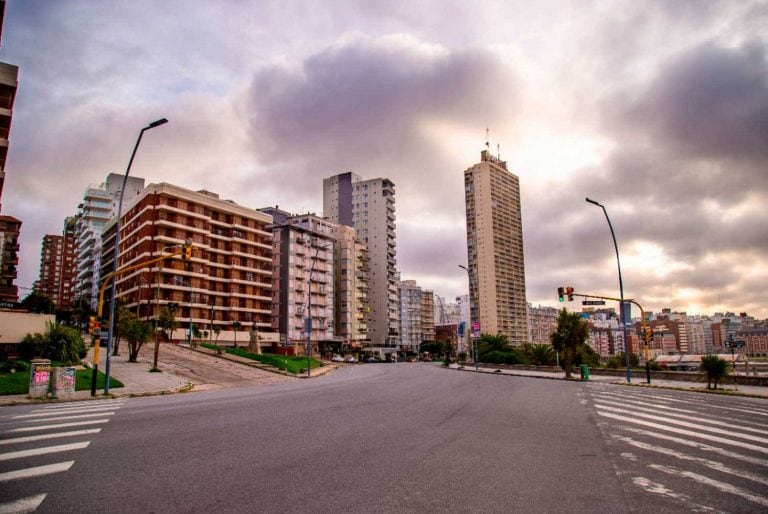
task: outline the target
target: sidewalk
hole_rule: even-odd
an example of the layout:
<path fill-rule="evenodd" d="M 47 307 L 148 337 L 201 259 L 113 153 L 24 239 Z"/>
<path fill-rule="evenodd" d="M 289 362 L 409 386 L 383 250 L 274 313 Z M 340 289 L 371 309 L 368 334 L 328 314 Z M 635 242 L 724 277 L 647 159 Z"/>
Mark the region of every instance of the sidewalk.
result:
<path fill-rule="evenodd" d="M 211 350 L 161 342 L 158 359 L 159 372 L 151 372 L 154 356 L 154 342 L 143 345 L 136 363 L 128 363 L 127 347 L 121 347 L 121 354 L 110 358 L 110 376 L 123 382 L 123 387 L 110 387 L 109 397 L 125 397 L 170 394 L 186 391 L 203 391 L 212 389 L 238 387 L 250 385 L 268 385 L 309 377 L 294 375 L 250 359 L 228 354 L 218 355 Z M 77 401 L 106 398 L 103 389 L 99 389 L 96 396 L 91 396 L 90 390 L 79 391 L 69 400 L 49 400 L 30 399 L 25 395 L 0 395 L 0 407 L 4 406 L 47 401 Z M 311 378 L 315 378 L 338 368 L 336 363 L 312 370 Z M 99 372 L 104 373 L 106 369 L 106 348 L 102 347 L 99 353 Z M 92 362 L 93 348 L 89 348 L 89 352 L 84 361 Z"/>
<path fill-rule="evenodd" d="M 707 390 L 707 382 L 693 382 L 653 379 L 651 384 L 647 384 L 645 379 L 639 380 L 633 378 L 632 383 L 627 383 L 625 378 L 619 378 L 614 376 L 590 375 L 589 382 L 597 383 L 608 383 L 625 386 L 685 390 L 711 394 L 725 394 L 743 396 L 754 396 L 768 399 L 768 387 L 750 386 L 733 386 L 732 377 L 727 377 L 725 385 L 720 385 L 717 390 Z M 449 368 L 467 372 L 471 372 L 555 380 L 566 380 L 564 371 L 553 372 L 499 369 L 481 364 L 477 371 L 471 363 L 462 367 L 453 363 Z M 570 376 L 577 381 L 581 378 L 577 372 Z"/>

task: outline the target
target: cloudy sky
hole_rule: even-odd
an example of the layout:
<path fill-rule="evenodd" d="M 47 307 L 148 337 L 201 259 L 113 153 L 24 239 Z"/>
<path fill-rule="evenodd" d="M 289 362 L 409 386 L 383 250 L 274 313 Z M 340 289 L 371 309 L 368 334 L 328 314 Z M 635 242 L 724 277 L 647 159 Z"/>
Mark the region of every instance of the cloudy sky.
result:
<path fill-rule="evenodd" d="M 604 212 L 583 200 L 588 196 L 607 206 L 620 249 L 625 293 L 653 311 L 664 307 L 704 314 L 727 310 L 768 316 L 768 2 L 739 0 L 493 1 L 291 1 L 29 1 L 8 0 L 0 60 L 20 66 L 2 211 L 23 220 L 18 286 L 30 287 L 38 275 L 41 236 L 61 233 L 64 216 L 73 215 L 87 185 L 102 182 L 109 172 L 123 173 L 139 129 L 157 118 L 168 117 L 170 123 L 146 133 L 131 175 L 214 192 L 254 209 L 272 204 L 293 212 L 322 211 L 322 178 L 350 170 L 366 178 L 387 177 L 396 182 L 398 265 L 404 279 L 412 279 L 450 299 L 467 291 L 466 274 L 457 265 L 467 262 L 462 171 L 477 162 L 489 127 L 491 147 L 521 179 L 527 297 L 532 304 L 557 305 L 556 287 L 570 284 L 578 291 L 614 296 L 619 293 L 615 254 Z"/>

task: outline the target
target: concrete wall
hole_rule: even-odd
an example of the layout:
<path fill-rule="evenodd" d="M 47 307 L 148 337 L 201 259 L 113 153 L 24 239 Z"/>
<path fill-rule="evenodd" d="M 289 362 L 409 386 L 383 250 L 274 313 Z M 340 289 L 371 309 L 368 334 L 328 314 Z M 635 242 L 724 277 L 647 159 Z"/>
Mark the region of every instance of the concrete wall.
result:
<path fill-rule="evenodd" d="M 46 329 L 46 322 L 55 322 L 55 315 L 51 314 L 38 314 L 18 311 L 6 310 L 0 310 L 0 344 L 19 343 L 27 334 L 34 333 L 43 333 Z"/>

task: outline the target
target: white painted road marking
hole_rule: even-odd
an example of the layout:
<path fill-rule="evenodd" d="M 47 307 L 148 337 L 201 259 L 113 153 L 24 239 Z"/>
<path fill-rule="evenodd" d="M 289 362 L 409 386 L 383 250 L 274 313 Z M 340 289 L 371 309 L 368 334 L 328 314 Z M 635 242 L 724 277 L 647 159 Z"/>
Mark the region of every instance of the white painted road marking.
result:
<path fill-rule="evenodd" d="M 85 442 L 81 442 L 59 445 L 18 451 L 0 454 L 0 461 L 4 461 L 19 458 L 43 455 L 86 448 L 90 444 L 89 440 Z"/>
<path fill-rule="evenodd" d="M 33 411 L 33 413 L 21 415 L 13 416 L 9 419 L 45 418 L 43 417 L 51 416 L 69 414 L 91 413 L 115 409 L 119 407 L 112 405 L 108 406 L 89 408 L 85 408 L 61 410 Z"/>
<path fill-rule="evenodd" d="M 32 436 L 28 436 L 9 439 L 4 439 L 0 440 L 0 445 L 16 444 L 20 443 L 37 441 L 57 438 L 66 437 L 74 437 L 91 434 L 99 433 L 102 428 L 97 428 L 95 429 L 87 429 L 74 431 L 62 432 Z"/>
<path fill-rule="evenodd" d="M 670 474 L 691 479 L 702 484 L 710 486 L 723 492 L 739 496 L 752 502 L 760 505 L 764 507 L 768 507 L 768 498 L 755 494 L 741 488 L 716 480 L 711 479 L 707 477 L 693 472 L 680 470 L 672 467 L 652 464 L 648 467 Z"/>
<path fill-rule="evenodd" d="M 19 514 L 35 512 L 44 499 L 46 498 L 47 494 L 41 494 L 39 495 L 23 498 L 13 501 L 0 504 L 0 514 Z"/>
<path fill-rule="evenodd" d="M 32 427 L 28 427 L 13 429 L 8 431 L 8 433 L 27 432 L 40 430 L 44 430 L 70 427 L 87 425 L 91 425 L 103 423 L 106 423 L 110 420 L 106 419 L 98 419 L 100 420 L 82 421 L 70 423 L 65 423 Z"/>
<path fill-rule="evenodd" d="M 74 461 L 67 461 L 65 462 L 48 465 L 29 468 L 4 473 L 0 473 L 0 482 L 10 481 L 11 480 L 32 478 L 55 473 L 67 471 L 74 463 Z"/>
<path fill-rule="evenodd" d="M 23 422 L 29 423 L 33 423 L 42 421 L 46 422 L 57 421 L 62 421 L 74 419 L 80 419 L 91 418 L 109 415 L 113 415 L 115 414 L 114 410 L 109 412 L 100 412 L 88 414 L 80 414 L 63 416 L 41 419 L 31 419 L 23 420 Z"/>

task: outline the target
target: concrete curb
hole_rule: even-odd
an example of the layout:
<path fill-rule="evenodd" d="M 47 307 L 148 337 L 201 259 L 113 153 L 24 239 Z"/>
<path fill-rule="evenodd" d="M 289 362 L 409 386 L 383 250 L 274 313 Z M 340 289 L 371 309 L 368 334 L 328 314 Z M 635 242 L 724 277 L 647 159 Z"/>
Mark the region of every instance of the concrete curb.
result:
<path fill-rule="evenodd" d="M 630 387 L 638 387 L 652 389 L 661 389 L 693 392 L 701 394 L 713 394 L 717 395 L 755 398 L 768 400 L 768 391 L 766 391 L 766 395 L 754 394 L 748 392 L 728 390 L 717 390 L 676 386 L 665 384 L 628 383 L 618 380 L 601 380 L 591 382 L 599 382 Z M 578 378 L 565 379 L 565 377 L 537 375 L 518 373 L 508 370 L 496 370 L 490 371 L 490 368 L 484 368 L 482 367 L 478 370 L 466 366 L 461 368 L 452 364 L 448 369 L 459 371 L 523 378 L 529 378 L 549 380 L 559 380 L 571 382 L 578 382 L 589 383 L 589 380 L 585 381 Z"/>

